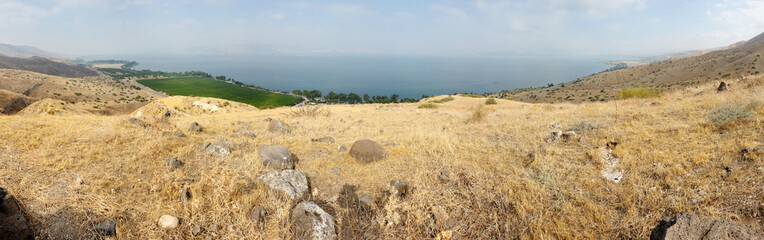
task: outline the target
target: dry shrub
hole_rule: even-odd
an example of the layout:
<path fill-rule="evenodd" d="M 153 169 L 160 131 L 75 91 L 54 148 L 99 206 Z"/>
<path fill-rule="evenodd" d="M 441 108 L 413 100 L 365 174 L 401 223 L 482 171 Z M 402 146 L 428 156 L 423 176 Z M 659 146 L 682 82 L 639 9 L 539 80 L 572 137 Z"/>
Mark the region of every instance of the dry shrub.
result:
<path fill-rule="evenodd" d="M 754 101 L 745 106 L 737 106 L 733 104 L 726 104 L 712 112 L 706 117 L 716 128 L 722 129 L 730 127 L 736 124 L 752 120 L 754 117 L 753 110 L 761 106 L 761 102 Z"/>
<path fill-rule="evenodd" d="M 448 96 L 450 97 L 445 97 L 438 100 L 432 100 L 428 102 L 437 103 L 443 103 L 451 101 L 455 100 L 453 99 L 455 98 Z"/>
<path fill-rule="evenodd" d="M 497 104 L 497 101 L 495 99 L 491 98 L 490 98 L 486 100 L 485 104 L 488 105 L 493 105 Z"/>
<path fill-rule="evenodd" d="M 426 103 L 426 104 L 419 105 L 418 108 L 423 109 L 434 109 L 438 108 L 438 106 L 434 104 L 430 103 Z"/>
<path fill-rule="evenodd" d="M 465 122 L 471 123 L 478 122 L 482 121 L 485 116 L 486 113 L 483 110 L 483 105 L 479 105 L 473 108 L 472 109 L 471 117 Z"/>
<path fill-rule="evenodd" d="M 300 106 L 302 107 L 293 108 L 291 109 L 290 116 L 295 117 L 319 117 L 321 116 L 326 117 L 330 115 L 330 111 L 327 109 L 321 106 Z"/>

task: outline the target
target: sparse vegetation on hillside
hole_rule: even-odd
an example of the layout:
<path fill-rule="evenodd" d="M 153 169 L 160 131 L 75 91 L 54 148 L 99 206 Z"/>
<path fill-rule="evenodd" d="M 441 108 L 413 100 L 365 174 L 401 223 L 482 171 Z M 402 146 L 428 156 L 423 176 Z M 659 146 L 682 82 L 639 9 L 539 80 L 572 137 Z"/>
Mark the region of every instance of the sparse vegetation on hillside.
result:
<path fill-rule="evenodd" d="M 436 109 L 438 106 L 436 104 L 430 103 L 424 103 L 426 104 L 422 104 L 418 106 L 418 108 L 423 109 Z"/>
<path fill-rule="evenodd" d="M 454 99 L 454 97 L 448 96 L 449 97 L 440 98 L 442 99 L 432 100 L 428 101 L 428 102 L 435 103 L 445 103 L 451 101 L 455 100 Z"/>
<path fill-rule="evenodd" d="M 627 88 L 620 90 L 618 95 L 620 99 L 639 98 L 643 98 L 656 97 L 660 96 L 660 91 L 661 90 L 644 87 L 640 87 L 636 88 Z"/>
<path fill-rule="evenodd" d="M 496 100 L 492 98 L 490 98 L 486 100 L 485 103 L 487 105 L 493 105 L 497 104 Z"/>

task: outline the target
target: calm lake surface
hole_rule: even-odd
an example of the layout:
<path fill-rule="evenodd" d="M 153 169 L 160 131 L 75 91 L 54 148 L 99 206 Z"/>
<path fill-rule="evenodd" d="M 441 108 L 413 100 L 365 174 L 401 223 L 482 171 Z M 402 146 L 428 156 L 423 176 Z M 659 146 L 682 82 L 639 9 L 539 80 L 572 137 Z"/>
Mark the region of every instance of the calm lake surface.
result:
<path fill-rule="evenodd" d="M 593 58 L 509 57 L 404 57 L 382 56 L 196 56 L 164 56 L 160 57 L 140 56 L 112 56 L 118 59 L 134 60 L 140 63 L 135 69 L 146 69 L 176 72 L 195 70 L 207 72 L 213 75 L 224 75 L 243 82 L 275 90 L 290 91 L 297 89 L 319 89 L 325 94 L 330 91 L 374 95 L 388 95 L 396 93 L 403 97 L 419 98 L 423 94 L 431 95 L 470 92 L 478 93 L 499 91 L 506 89 L 541 86 L 548 84 L 566 82 L 601 71 L 610 67 Z"/>

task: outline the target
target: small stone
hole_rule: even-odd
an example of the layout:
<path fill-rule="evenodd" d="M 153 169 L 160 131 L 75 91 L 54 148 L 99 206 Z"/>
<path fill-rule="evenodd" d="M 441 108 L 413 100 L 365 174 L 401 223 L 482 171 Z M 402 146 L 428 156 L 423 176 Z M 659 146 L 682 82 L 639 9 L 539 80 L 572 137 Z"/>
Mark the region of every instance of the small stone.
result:
<path fill-rule="evenodd" d="M 563 128 L 563 126 L 561 124 L 557 123 L 552 123 L 554 124 L 550 124 L 549 127 L 550 129 L 555 130 L 559 130 Z"/>
<path fill-rule="evenodd" d="M 191 192 L 190 194 L 189 188 L 185 187 L 181 193 L 181 201 L 185 201 L 183 202 L 189 201 L 192 197 Z"/>
<path fill-rule="evenodd" d="M 442 228 L 450 228 L 451 226 L 450 217 L 448 213 L 443 207 L 436 205 L 432 207 L 431 208 L 432 213 L 436 224 Z"/>
<path fill-rule="evenodd" d="M 441 170 L 439 177 L 438 175 L 439 180 L 443 183 L 446 183 L 450 181 L 450 179 L 448 171 L 443 170 L 442 172 Z"/>
<path fill-rule="evenodd" d="M 191 132 L 201 132 L 202 130 L 202 129 L 198 123 L 196 122 L 192 122 L 190 126 L 188 131 Z"/>
<path fill-rule="evenodd" d="M 728 90 L 728 85 L 724 82 L 722 81 L 718 87 L 717 90 L 719 92 Z"/>
<path fill-rule="evenodd" d="M 116 234 L 116 221 L 109 219 L 96 226 L 94 230 L 100 235 L 105 236 L 115 236 Z"/>
<path fill-rule="evenodd" d="M 333 143 L 336 141 L 330 136 L 326 136 L 321 138 L 315 139 L 311 139 L 312 142 L 320 142 L 329 143 Z"/>
<path fill-rule="evenodd" d="M 176 228 L 179 224 L 179 219 L 176 217 L 169 215 L 164 215 L 160 217 L 159 222 L 159 226 L 164 229 L 169 229 Z"/>
<path fill-rule="evenodd" d="M 194 236 L 198 236 L 204 232 L 204 229 L 200 226 L 196 226 L 192 231 L 192 235 Z"/>
<path fill-rule="evenodd" d="M 343 145 L 339 145 L 338 147 L 338 151 L 341 152 L 343 152 L 347 150 L 346 146 Z"/>
<path fill-rule="evenodd" d="M 76 180 L 76 183 L 81 185 L 84 184 L 84 179 L 83 179 L 80 177 L 79 176 Z"/>
<path fill-rule="evenodd" d="M 400 199 L 405 197 L 407 195 L 409 188 L 408 184 L 402 180 L 398 179 L 391 181 L 390 186 L 390 191 L 391 195 L 396 197 Z"/>
<path fill-rule="evenodd" d="M 559 131 L 554 131 L 549 134 L 545 140 L 547 142 L 555 142 L 559 140 L 562 136 L 562 131 L 561 131 L 557 130 Z"/>
<path fill-rule="evenodd" d="M 148 126 L 148 124 L 142 120 L 137 118 L 132 118 L 132 117 L 128 119 L 129 123 L 137 125 L 144 127 Z"/>
<path fill-rule="evenodd" d="M 268 131 L 276 133 L 287 133 L 291 132 L 291 128 L 287 126 L 287 125 L 280 121 L 275 119 L 271 119 L 269 124 L 268 127 Z"/>
<path fill-rule="evenodd" d="M 330 173 L 337 175 L 339 175 L 341 173 L 340 170 L 341 169 L 335 168 L 334 168 L 330 170 Z"/>
<path fill-rule="evenodd" d="M 568 142 L 576 138 L 577 136 L 577 134 L 573 131 L 567 131 L 562 134 L 562 139 L 566 142 Z"/>
<path fill-rule="evenodd" d="M 176 131 L 175 134 L 175 136 L 180 138 L 184 138 L 187 136 L 182 132 L 180 131 Z"/>
<path fill-rule="evenodd" d="M 174 158 L 170 157 L 165 160 L 168 165 L 176 169 L 181 167 L 185 164 L 183 162 Z"/>
<path fill-rule="evenodd" d="M 249 218 L 256 224 L 254 225 L 262 226 L 265 222 L 265 218 L 267 214 L 267 211 L 259 207 L 253 207 L 249 212 Z"/>
<path fill-rule="evenodd" d="M 364 194 L 358 198 L 359 202 L 366 205 L 367 206 L 374 206 L 374 202 L 373 198 L 369 195 L 368 194 Z"/>

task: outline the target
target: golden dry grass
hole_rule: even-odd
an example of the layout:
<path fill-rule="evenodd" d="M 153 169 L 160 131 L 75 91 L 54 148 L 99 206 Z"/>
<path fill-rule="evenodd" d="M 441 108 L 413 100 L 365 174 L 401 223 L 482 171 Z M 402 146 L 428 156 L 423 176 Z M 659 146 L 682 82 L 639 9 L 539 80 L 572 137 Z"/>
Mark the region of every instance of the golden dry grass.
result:
<path fill-rule="evenodd" d="M 89 233 L 94 225 L 107 218 L 117 218 L 119 239 L 190 239 L 193 227 L 217 224 L 220 229 L 202 234 L 221 239 L 289 239 L 289 204 L 256 182 L 257 175 L 270 171 L 259 164 L 257 146 L 281 143 L 301 159 L 296 168 L 308 173 L 314 193 L 312 197 L 337 219 L 341 239 L 354 239 L 364 213 L 380 222 L 396 211 L 404 215 L 403 224 L 362 229 L 367 233 L 386 239 L 428 239 L 448 230 L 460 239 L 646 239 L 660 218 L 683 211 L 735 220 L 763 228 L 764 200 L 764 160 L 741 160 L 740 149 L 764 145 L 763 109 L 753 109 L 754 119 L 718 130 L 705 116 L 725 103 L 747 103 L 764 94 L 764 78 L 734 81 L 730 91 L 717 93 L 711 84 L 666 93 L 659 98 L 576 104 L 532 104 L 498 100 L 496 105 L 480 106 L 481 119 L 475 122 L 476 106 L 485 104 L 485 99 L 455 96 L 453 101 L 441 103 L 437 109 L 418 109 L 418 104 L 330 105 L 322 115 L 300 115 L 287 108 L 170 117 L 167 121 L 148 119 L 149 127 L 130 124 L 127 116 L 70 115 L 66 116 L 0 116 L 0 183 L 27 206 L 31 220 L 39 228 L 54 229 L 64 221 L 76 233 Z M 349 146 L 356 140 L 370 138 L 383 145 L 390 155 L 379 162 L 359 164 L 345 152 L 337 152 L 337 143 Z M 606 181 L 599 174 L 605 164 L 596 159 L 596 149 L 611 141 L 619 142 L 613 154 L 621 159 L 618 168 L 624 171 L 624 179 L 617 183 Z M 591 121 L 600 127 L 578 133 L 587 139 L 583 142 L 545 142 L 551 123 L 561 123 L 566 129 L 583 121 Z M 357 195 L 370 194 L 379 204 L 365 213 L 338 204 L 344 184 L 357 185 Z M 390 180 L 403 179 L 416 189 L 403 201 L 383 201 Z M 233 154 L 225 159 L 203 153 L 200 144 L 223 137 L 231 142 Z M 258 228 L 246 215 L 252 206 L 263 207 L 269 211 L 264 228 Z M 266 118 L 280 119 L 293 128 L 291 134 L 268 133 Z M 171 230 L 160 229 L 156 222 L 163 213 L 181 217 L 181 227 Z M 441 206 L 454 221 L 451 227 L 434 222 L 431 210 Z M 185 130 L 195 120 L 205 131 L 178 139 L 172 133 Z M 173 156 L 185 162 L 184 167 L 172 171 L 163 160 Z M 238 136 L 233 131 L 244 127 L 258 136 L 254 140 Z M 193 196 L 190 202 L 179 201 L 180 192 L 188 186 Z M 310 142 L 313 137 L 333 136 L 336 144 Z M 441 171 L 448 171 L 449 180 L 444 183 L 439 178 Z M 79 176 L 85 184 L 75 183 Z"/>

